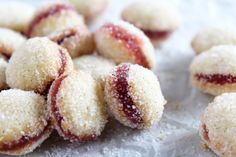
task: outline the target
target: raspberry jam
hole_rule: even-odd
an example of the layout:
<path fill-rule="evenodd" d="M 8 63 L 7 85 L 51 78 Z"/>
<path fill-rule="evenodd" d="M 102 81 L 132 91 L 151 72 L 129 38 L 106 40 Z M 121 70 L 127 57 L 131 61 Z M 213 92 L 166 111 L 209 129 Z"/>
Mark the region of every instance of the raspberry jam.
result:
<path fill-rule="evenodd" d="M 122 109 L 125 115 L 132 123 L 137 124 L 143 124 L 143 120 L 141 116 L 141 112 L 139 110 L 136 106 L 130 95 L 129 90 L 129 85 L 127 80 L 128 78 L 128 74 L 130 67 L 130 65 L 128 64 L 122 64 L 122 65 L 118 67 L 114 75 L 114 79 L 113 82 L 115 86 L 116 95 L 115 93 L 115 95 L 118 100 L 121 105 L 122 103 Z"/>
<path fill-rule="evenodd" d="M 143 52 L 141 46 L 143 44 L 141 40 L 134 35 L 133 35 L 129 33 L 124 29 L 116 25 L 112 24 L 106 24 L 102 27 L 110 31 L 110 35 L 114 38 L 122 42 L 125 47 L 129 50 L 129 52 L 133 53 L 133 54 L 135 58 L 135 62 L 140 65 L 142 65 L 142 66 L 150 69 L 151 68 L 146 58 L 146 57 Z"/>
<path fill-rule="evenodd" d="M 236 83 L 236 76 L 233 76 L 229 74 L 228 75 L 216 74 L 195 74 L 196 79 L 199 81 L 203 81 L 215 84 L 223 85 L 225 84 L 229 84 Z"/>

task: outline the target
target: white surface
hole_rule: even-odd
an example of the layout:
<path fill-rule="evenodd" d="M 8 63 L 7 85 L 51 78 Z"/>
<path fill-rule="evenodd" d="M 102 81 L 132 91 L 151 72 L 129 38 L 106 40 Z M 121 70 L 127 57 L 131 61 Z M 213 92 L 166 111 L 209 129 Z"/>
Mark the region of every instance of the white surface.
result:
<path fill-rule="evenodd" d="M 182 17 L 182 26 L 172 37 L 162 49 L 158 49 L 156 54 L 157 60 L 156 73 L 160 80 L 164 95 L 168 102 L 165 107 L 164 115 L 161 121 L 149 130 L 133 130 L 119 124 L 117 121 L 111 120 L 100 138 L 95 142 L 85 143 L 81 144 L 71 143 L 62 140 L 55 134 L 33 153 L 26 156 L 31 157 L 45 156 L 54 157 L 74 157 L 78 156 L 83 157 L 93 156 L 100 157 L 102 156 L 107 157 L 122 157 L 126 156 L 133 157 L 145 157 L 149 156 L 164 157 L 214 157 L 215 155 L 210 151 L 206 151 L 201 148 L 201 142 L 198 133 L 199 118 L 202 112 L 213 97 L 202 93 L 191 87 L 189 80 L 188 67 L 194 54 L 190 47 L 190 42 L 192 37 L 201 27 L 208 26 L 218 26 L 235 24 L 236 20 L 236 1 L 232 0 L 168 0 L 168 2 L 174 5 L 180 10 Z M 110 5 L 105 14 L 97 19 L 91 29 L 94 30 L 105 21 L 118 19 L 121 8 L 128 2 L 124 0 L 113 0 Z"/>

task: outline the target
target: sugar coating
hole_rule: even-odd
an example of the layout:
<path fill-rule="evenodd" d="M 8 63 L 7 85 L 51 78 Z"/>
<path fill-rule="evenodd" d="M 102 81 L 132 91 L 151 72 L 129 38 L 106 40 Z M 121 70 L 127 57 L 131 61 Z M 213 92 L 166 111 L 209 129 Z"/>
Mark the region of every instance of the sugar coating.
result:
<path fill-rule="evenodd" d="M 236 31 L 232 28 L 213 28 L 209 27 L 201 30 L 195 35 L 191 43 L 192 47 L 195 51 L 198 54 L 211 48 L 218 45 L 236 45 Z"/>
<path fill-rule="evenodd" d="M 162 115 L 166 101 L 163 96 L 161 90 L 157 77 L 155 76 L 153 72 L 141 66 L 127 63 L 123 63 L 116 67 L 110 74 L 106 79 L 105 90 L 105 99 L 108 105 L 109 109 L 116 119 L 123 124 L 132 128 L 147 128 L 152 126 L 155 121 L 159 121 Z M 131 121 L 126 116 L 123 110 L 123 104 L 120 103 L 117 97 L 118 97 L 116 89 L 117 88 L 113 82 L 119 78 L 115 78 L 117 68 L 126 65 L 130 66 L 128 73 L 128 79 L 127 77 L 128 85 L 128 92 L 127 94 L 131 96 L 133 103 L 134 101 L 134 106 L 129 107 L 136 109 L 141 113 L 140 115 L 144 122 L 139 124 Z M 124 88 L 126 87 L 121 87 Z"/>
<path fill-rule="evenodd" d="M 9 144 L 18 140 L 23 136 L 27 136 L 32 137 L 36 136 L 42 132 L 43 132 L 47 123 L 47 118 L 45 115 L 45 111 L 46 103 L 43 97 L 30 91 L 24 91 L 17 89 L 8 89 L 10 90 L 5 90 L 0 93 L 0 144 Z M 41 141 L 50 135 L 45 135 L 42 139 L 33 142 L 29 141 L 29 143 L 26 147 L 21 150 L 4 151 L 1 151 L 1 153 L 8 154 L 13 154 L 18 155 L 25 154 L 32 151 L 40 144 L 44 141 Z"/>
<path fill-rule="evenodd" d="M 9 2 L 7 3 L 2 3 L 0 6 L 0 27 L 6 27 L 20 32 L 24 32 L 25 29 L 28 24 L 33 16 L 35 12 L 35 8 L 32 6 L 25 3 L 17 2 Z"/>
<path fill-rule="evenodd" d="M 109 73 L 115 65 L 112 61 L 97 55 L 84 55 L 84 56 L 77 58 L 73 60 L 74 65 L 74 69 L 78 70 L 82 70 L 90 73 L 94 79 L 102 83 L 102 85 L 104 85 L 106 77 L 107 77 Z"/>
<path fill-rule="evenodd" d="M 22 35 L 21 34 L 9 29 L 5 28 L 0 28 L 0 52 L 1 54 L 7 56 L 5 57 L 10 57 L 15 50 L 24 42 L 26 41 L 26 38 Z"/>
<path fill-rule="evenodd" d="M 47 87 L 59 74 L 60 69 L 62 68 L 62 58 L 60 53 L 64 54 L 66 63 L 64 68 L 65 73 L 72 71 L 73 67 L 72 61 L 67 51 L 45 37 L 36 37 L 28 40 L 18 49 L 14 53 L 9 61 L 6 71 L 6 80 L 8 85 L 12 88 L 17 88 L 25 90 L 33 90 L 40 93 L 45 91 Z"/>
<path fill-rule="evenodd" d="M 236 128 L 236 120 L 235 122 L 236 116 L 236 93 L 225 93 L 221 95 L 216 97 L 213 102 L 210 103 L 204 112 L 204 113 L 201 119 L 200 134 L 200 135 L 202 139 L 208 146 L 210 148 L 218 155 L 224 157 L 232 157 L 236 156 L 236 134 L 235 136 Z"/>
<path fill-rule="evenodd" d="M 200 73 L 201 74 L 226 74 L 224 75 L 230 74 L 234 76 L 236 76 L 236 46 L 226 45 L 219 45 L 221 46 L 216 46 L 195 57 L 190 66 L 190 71 L 192 75 Z"/>
<path fill-rule="evenodd" d="M 85 17 L 86 21 L 88 21 L 97 16 L 104 11 L 108 3 L 108 0 L 69 0 L 70 3 L 75 6 L 76 10 L 82 15 Z"/>
<path fill-rule="evenodd" d="M 0 90 L 5 89 L 3 88 L 7 87 L 6 82 L 5 71 L 8 63 L 2 58 L 0 58 Z"/>
<path fill-rule="evenodd" d="M 122 41 L 118 40 L 111 36 L 111 32 L 112 33 L 110 29 L 105 28 L 104 24 L 100 29 L 95 32 L 95 40 L 97 48 L 99 54 L 105 57 L 110 59 L 119 64 L 119 63 L 126 62 L 135 63 L 135 54 L 131 52 L 128 48 L 130 43 L 125 43 Z M 140 41 L 140 45 L 136 45 L 141 49 L 141 52 L 145 59 L 149 65 L 149 68 L 154 68 L 155 64 L 155 60 L 154 49 L 150 41 L 142 31 L 137 28 L 133 25 L 126 22 L 120 21 L 119 22 L 111 23 L 112 26 L 119 27 L 125 30 L 127 35 L 130 35 L 131 38 L 136 38 Z"/>
<path fill-rule="evenodd" d="M 56 31 L 50 34 L 49 37 L 52 40 L 56 42 L 61 46 L 67 49 L 71 57 L 74 58 L 80 56 L 84 54 L 89 54 L 94 52 L 95 46 L 94 39 L 92 34 L 84 24 L 80 25 L 78 25 L 71 27 L 58 31 Z"/>
<path fill-rule="evenodd" d="M 133 24 L 139 28 L 146 30 L 155 31 L 173 31 L 178 27 L 180 23 L 180 19 L 179 14 L 176 10 L 176 9 L 171 6 L 164 4 L 166 3 L 151 1 L 135 1 L 123 9 L 122 13 L 122 17 L 124 20 L 129 22 Z"/>
<path fill-rule="evenodd" d="M 65 28 L 77 25 L 84 25 L 84 22 L 83 17 L 78 14 L 72 9 L 64 9 L 60 11 L 46 17 L 40 21 L 34 26 L 33 30 L 30 35 L 31 37 L 38 36 L 46 36 L 55 31 L 57 31 L 65 29 Z M 45 6 L 39 9 L 38 10 L 34 17 L 35 18 L 52 7 L 54 6 L 52 5 L 59 5 L 61 4 L 54 3 L 48 6 Z M 63 5 L 67 5 L 69 4 L 65 4 Z M 30 21 L 32 22 L 34 19 Z"/>
<path fill-rule="evenodd" d="M 60 113 L 63 118 L 62 127 L 65 132 L 70 132 L 74 135 L 80 137 L 92 135 L 99 136 L 104 128 L 107 121 L 107 115 L 105 106 L 103 98 L 101 94 L 102 92 L 100 87 L 95 81 L 88 73 L 78 70 L 73 72 L 64 79 L 61 84 L 58 92 L 56 96 L 56 103 Z M 70 139 L 73 143 L 73 140 L 66 136 L 59 128 L 55 122 L 54 124 L 59 132 L 65 139 Z M 51 113 L 52 117 L 55 118 L 53 113 Z M 53 92 L 51 88 L 50 93 Z M 51 99 L 49 96 L 49 103 Z"/>

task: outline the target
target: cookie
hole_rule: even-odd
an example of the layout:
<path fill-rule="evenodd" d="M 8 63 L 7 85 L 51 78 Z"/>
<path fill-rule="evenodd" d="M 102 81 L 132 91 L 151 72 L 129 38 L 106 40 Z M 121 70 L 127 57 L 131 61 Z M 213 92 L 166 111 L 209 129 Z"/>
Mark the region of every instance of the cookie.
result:
<path fill-rule="evenodd" d="M 118 64 L 124 62 L 128 62 L 138 64 L 150 69 L 153 69 L 155 65 L 155 60 L 154 49 L 149 39 L 145 36 L 143 32 L 131 24 L 124 22 L 119 21 L 121 22 L 111 23 L 106 23 L 99 28 L 95 33 L 95 40 L 97 48 L 97 50 L 100 55 L 112 60 L 116 63 Z"/>
<path fill-rule="evenodd" d="M 209 27 L 201 30 L 195 35 L 191 43 L 191 45 L 194 51 L 198 54 L 211 48 L 215 46 L 222 45 L 236 45 L 236 32 L 234 29 L 226 28 L 213 28 Z"/>
<path fill-rule="evenodd" d="M 194 58 L 190 66 L 190 75 L 192 84 L 200 90 L 206 93 L 212 94 L 213 95 L 217 95 L 221 94 L 225 92 L 235 92 L 236 90 L 236 46 L 222 45 L 220 46 L 216 46 L 212 48 L 209 50 L 205 51 Z"/>
<path fill-rule="evenodd" d="M 84 25 L 84 22 L 83 17 L 76 13 L 75 9 L 70 5 L 65 3 L 54 3 L 49 5 L 48 5 L 38 9 L 36 13 L 30 22 L 25 33 L 28 37 L 42 36 L 46 36 L 55 31 L 57 31 L 65 29 L 65 28 L 77 25 Z"/>
<path fill-rule="evenodd" d="M 54 126 L 58 132 L 63 138 L 74 142 L 91 141 L 96 139 L 101 133 L 104 128 L 107 121 L 107 114 L 102 95 L 101 87 L 95 81 L 88 73 L 81 71 L 74 71 L 68 75 L 64 75 L 55 80 L 53 84 L 50 89 L 48 97 L 48 105 L 50 113 Z"/>
<path fill-rule="evenodd" d="M 236 137 L 235 133 L 236 129 L 235 115 L 236 111 L 236 93 L 225 93 L 221 95 L 216 97 L 213 102 L 211 102 L 205 110 L 203 115 L 202 115 L 199 134 L 200 134 L 201 138 L 206 145 L 214 152 L 219 156 L 224 157 L 232 157 L 236 156 Z"/>
<path fill-rule="evenodd" d="M 133 24 L 144 32 L 151 40 L 155 46 L 159 46 L 168 39 L 171 34 L 179 27 L 180 23 L 180 16 L 176 9 L 171 6 L 167 5 L 163 3 L 151 1 L 135 1 L 124 8 L 122 12 L 122 19 L 128 22 Z"/>
<path fill-rule="evenodd" d="M 164 108 L 164 105 L 166 102 L 162 94 L 158 79 L 153 72 L 141 66 L 128 63 L 123 63 L 114 68 L 106 80 L 105 87 L 105 99 L 108 105 L 109 109 L 116 119 L 121 123 L 132 128 L 139 128 L 137 129 L 147 128 L 151 127 L 154 123 L 154 122 L 159 121 L 162 116 Z"/>
<path fill-rule="evenodd" d="M 35 12 L 35 8 L 32 6 L 28 4 L 17 2 L 7 2 L 5 3 L 1 3 L 0 8 L 0 27 L 4 27 L 15 30 L 15 31 L 24 32 L 26 28 L 29 23 Z"/>
<path fill-rule="evenodd" d="M 0 149 L 0 153 L 4 154 L 13 155 L 23 155 L 31 152 L 39 146 L 44 140 L 48 138 L 51 133 L 52 129 L 51 125 L 48 121 L 48 118 L 46 112 L 46 102 L 43 97 L 31 91 L 24 91 L 17 89 L 11 89 L 5 90 L 0 92 Z"/>

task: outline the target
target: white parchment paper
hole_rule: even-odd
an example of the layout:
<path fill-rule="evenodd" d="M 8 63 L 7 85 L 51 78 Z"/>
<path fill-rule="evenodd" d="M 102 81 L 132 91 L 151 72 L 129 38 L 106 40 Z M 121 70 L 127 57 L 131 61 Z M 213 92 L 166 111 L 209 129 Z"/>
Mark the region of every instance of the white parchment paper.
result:
<path fill-rule="evenodd" d="M 178 8 L 182 17 L 182 24 L 180 28 L 162 48 L 156 50 L 157 65 L 155 72 L 160 80 L 163 93 L 168 102 L 165 107 L 163 118 L 149 130 L 135 130 L 125 127 L 111 118 L 102 135 L 97 141 L 88 143 L 71 143 L 64 141 L 55 133 L 37 149 L 26 157 L 42 157 L 46 156 L 51 157 L 102 157 L 189 157 L 215 157 L 214 153 L 201 148 L 201 141 L 198 135 L 198 128 L 200 116 L 202 112 L 210 101 L 212 101 L 213 97 L 202 93 L 192 87 L 189 81 L 189 77 L 188 68 L 194 54 L 190 46 L 190 42 L 193 36 L 198 30 L 207 26 L 211 26 L 215 27 L 222 26 L 235 25 L 236 19 L 236 1 L 232 0 L 166 0 L 166 2 L 171 4 Z M 113 21 L 119 19 L 121 9 L 131 1 L 121 0 L 112 0 L 106 12 L 95 21 L 91 26 L 91 30 L 95 30 L 106 21 Z M 24 0 L 35 4 L 40 2 L 38 1 Z M 0 157 L 5 157 L 4 155 L 0 155 Z"/>

